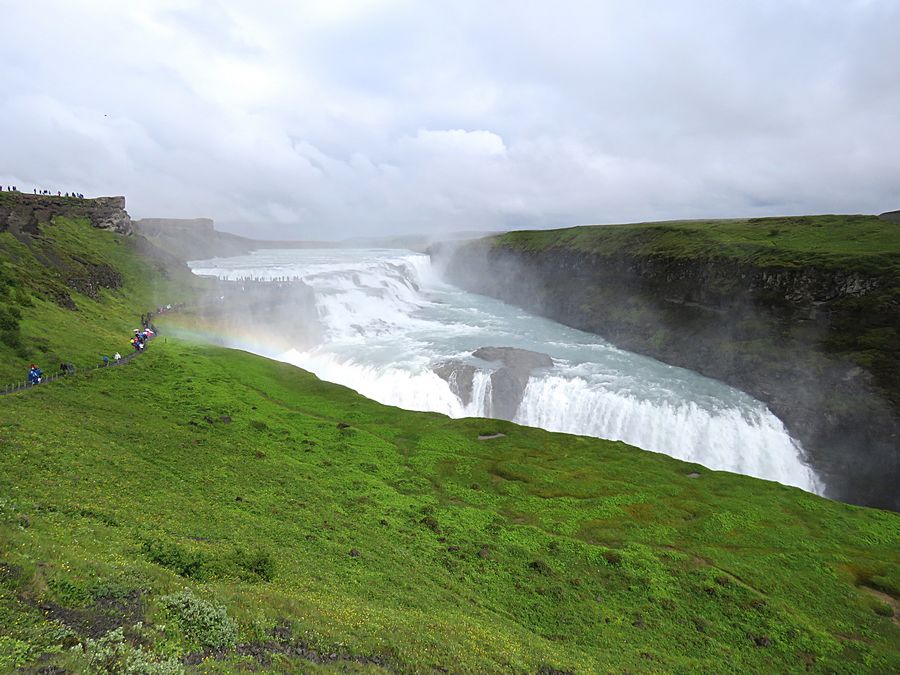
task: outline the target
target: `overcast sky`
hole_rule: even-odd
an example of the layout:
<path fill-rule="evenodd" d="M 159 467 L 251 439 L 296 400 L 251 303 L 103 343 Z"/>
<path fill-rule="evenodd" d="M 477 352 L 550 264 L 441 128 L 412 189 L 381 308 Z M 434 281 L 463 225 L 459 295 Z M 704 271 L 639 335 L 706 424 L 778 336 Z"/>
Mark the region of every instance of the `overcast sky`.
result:
<path fill-rule="evenodd" d="M 673 218 L 835 212 L 878 212 L 900 207 L 900 0 L 615 0 L 553 1 L 244 0 L 4 0 L 0 6 L 0 184 L 126 196 L 131 217 L 213 217 L 220 228 L 254 236 L 331 239 L 369 234 L 524 228 Z"/>

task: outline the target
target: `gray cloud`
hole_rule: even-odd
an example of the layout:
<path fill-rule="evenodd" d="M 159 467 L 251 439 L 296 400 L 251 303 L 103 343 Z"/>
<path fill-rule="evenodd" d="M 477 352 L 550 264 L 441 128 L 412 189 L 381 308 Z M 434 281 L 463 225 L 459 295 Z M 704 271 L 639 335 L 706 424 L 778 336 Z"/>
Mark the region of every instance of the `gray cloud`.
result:
<path fill-rule="evenodd" d="M 132 216 L 211 216 L 226 229 L 262 237 L 336 238 L 363 234 L 543 226 L 650 219 L 827 212 L 872 212 L 899 207 L 900 65 L 900 3 L 892 1 L 764 0 L 755 3 L 691 2 L 492 2 L 416 3 L 400 0 L 295 3 L 167 0 L 148 3 L 35 1 L 3 9 L 4 25 L 11 27 L 0 46 L 0 184 L 127 195 Z"/>

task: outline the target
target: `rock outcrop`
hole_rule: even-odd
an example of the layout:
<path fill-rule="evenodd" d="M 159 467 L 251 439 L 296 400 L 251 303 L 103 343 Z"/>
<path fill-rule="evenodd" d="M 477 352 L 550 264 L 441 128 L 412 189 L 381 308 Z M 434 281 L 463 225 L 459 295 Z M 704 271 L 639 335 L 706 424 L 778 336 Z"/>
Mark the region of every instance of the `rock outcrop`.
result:
<path fill-rule="evenodd" d="M 0 196 L 0 232 L 8 231 L 17 236 L 37 234 L 40 226 L 50 224 L 54 218 L 59 216 L 76 219 L 81 218 L 86 219 L 96 228 L 109 230 L 125 235 L 131 234 L 133 230 L 131 220 L 125 209 L 125 198 L 121 196 L 84 199 L 69 197 L 61 197 L 13 192 L 2 192 Z"/>
<path fill-rule="evenodd" d="M 458 397 L 464 406 L 468 405 L 472 399 L 474 380 L 474 376 L 478 369 L 474 366 L 463 362 L 459 360 L 454 359 L 449 361 L 441 362 L 433 367 L 432 371 L 448 383 L 452 392 Z"/>
<path fill-rule="evenodd" d="M 492 417 L 509 420 L 514 419 L 520 405 L 529 380 L 534 371 L 553 366 L 552 358 L 545 354 L 512 347 L 483 347 L 472 352 L 472 356 L 480 361 L 485 362 L 482 367 L 456 359 L 442 362 L 434 366 L 432 370 L 449 384 L 451 390 L 465 406 L 472 401 L 475 374 L 480 370 L 491 372 L 491 393 L 489 413 Z"/>
<path fill-rule="evenodd" d="M 229 345 L 230 336 L 239 335 L 248 342 L 263 343 L 278 354 L 294 348 L 300 352 L 321 342 L 322 337 L 314 290 L 302 281 L 288 283 L 213 281 L 206 299 L 198 302 L 203 305 L 195 310 L 204 325 L 215 327 L 208 339 L 216 344 Z"/>
<path fill-rule="evenodd" d="M 522 349 L 506 347 L 481 347 L 471 354 L 480 360 L 503 364 L 491 373 L 491 392 L 492 416 L 501 419 L 512 420 L 515 416 L 532 373 L 536 370 L 554 366 L 551 357 L 545 354 Z"/>
<path fill-rule="evenodd" d="M 76 269 L 71 270 L 66 278 L 66 284 L 69 288 L 94 300 L 99 299 L 101 289 L 117 289 L 123 286 L 124 280 L 120 271 L 107 264 L 84 263 Z"/>

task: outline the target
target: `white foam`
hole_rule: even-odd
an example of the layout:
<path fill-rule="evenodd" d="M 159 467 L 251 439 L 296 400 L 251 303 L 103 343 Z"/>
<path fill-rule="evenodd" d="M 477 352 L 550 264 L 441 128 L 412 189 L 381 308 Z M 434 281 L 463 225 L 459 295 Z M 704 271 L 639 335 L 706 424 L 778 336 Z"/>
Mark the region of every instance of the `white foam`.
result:
<path fill-rule="evenodd" d="M 801 460 L 801 450 L 788 434 L 782 423 L 761 404 L 747 410 L 724 406 L 719 410 L 709 410 L 692 401 L 675 404 L 642 400 L 601 386 L 593 386 L 580 377 L 549 376 L 530 379 L 516 417 L 517 422 L 554 431 L 589 435 L 626 442 L 633 445 L 688 461 L 700 463 L 712 469 L 729 471 L 768 479 L 816 492 L 819 486 L 814 474 Z"/>

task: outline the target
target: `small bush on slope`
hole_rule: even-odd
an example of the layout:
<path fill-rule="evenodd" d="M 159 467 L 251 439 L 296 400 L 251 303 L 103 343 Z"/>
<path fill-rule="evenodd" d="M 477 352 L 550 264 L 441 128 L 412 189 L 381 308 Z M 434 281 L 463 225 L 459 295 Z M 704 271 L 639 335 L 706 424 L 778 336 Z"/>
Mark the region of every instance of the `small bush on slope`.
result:
<path fill-rule="evenodd" d="M 88 668 L 90 672 L 104 674 L 133 675 L 179 675 L 184 672 L 183 666 L 173 657 L 157 660 L 142 649 L 126 642 L 122 628 L 117 628 L 96 640 L 88 639 L 84 646 L 77 648 L 86 658 Z"/>
<path fill-rule="evenodd" d="M 237 626 L 228 615 L 224 607 L 212 604 L 198 597 L 188 588 L 177 593 L 163 597 L 161 603 L 168 613 L 178 625 L 190 645 L 195 648 L 203 649 L 224 650 L 234 646 L 237 638 Z"/>

